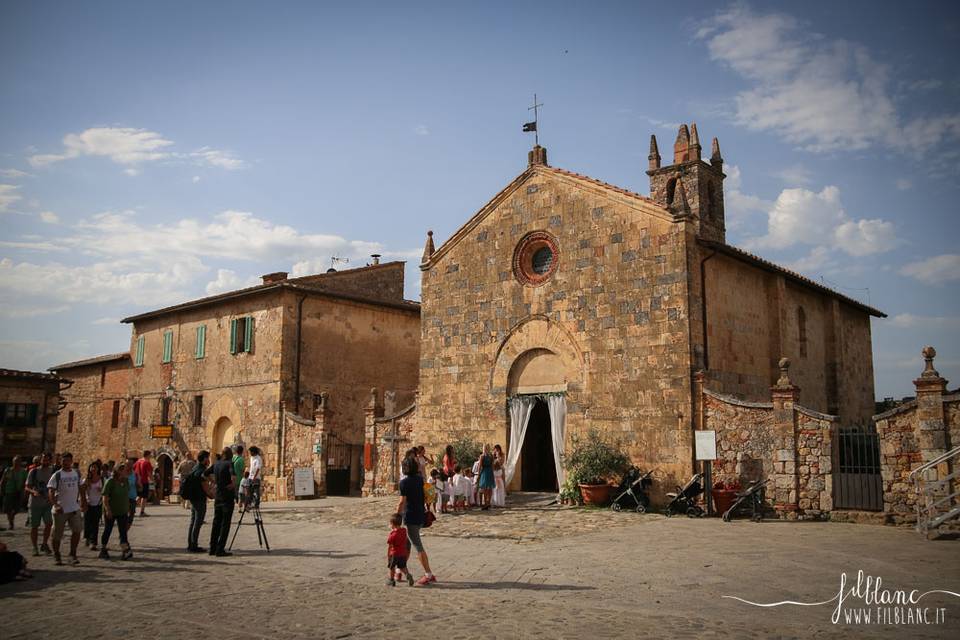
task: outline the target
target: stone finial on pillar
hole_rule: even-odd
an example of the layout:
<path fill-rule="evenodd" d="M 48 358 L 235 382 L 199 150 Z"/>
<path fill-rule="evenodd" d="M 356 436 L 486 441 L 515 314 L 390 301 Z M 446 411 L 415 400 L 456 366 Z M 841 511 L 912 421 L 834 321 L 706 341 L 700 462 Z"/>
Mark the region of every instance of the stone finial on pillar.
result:
<path fill-rule="evenodd" d="M 921 353 L 925 361 L 925 368 L 921 375 L 921 378 L 939 378 L 939 372 L 934 368 L 933 363 L 934 359 L 937 355 L 934 347 L 928 345 L 922 349 Z"/>
<path fill-rule="evenodd" d="M 711 156 L 710 161 L 712 165 L 716 167 L 721 168 L 723 163 L 723 159 L 721 155 L 718 139 L 717 137 L 714 137 L 712 141 L 711 152 Z"/>
<path fill-rule="evenodd" d="M 690 136 L 687 124 L 682 124 L 679 128 L 677 137 L 674 144 L 674 159 L 673 164 L 679 164 L 690 160 L 689 150 L 690 142 Z"/>
<path fill-rule="evenodd" d="M 701 149 L 696 123 L 692 123 L 690 131 L 690 160 L 701 160 Z"/>
<path fill-rule="evenodd" d="M 433 238 L 433 230 L 428 230 L 424 249 L 421 263 L 423 264 L 429 262 L 435 252 L 435 248 Z"/>
<path fill-rule="evenodd" d="M 943 397 L 946 392 L 947 380 L 941 377 L 932 364 L 937 352 L 932 346 L 925 346 L 921 352 L 925 362 L 925 367 L 919 378 L 914 380 L 917 402 L 917 418 L 918 432 L 917 437 L 923 460 L 928 461 L 946 452 L 947 448 L 947 425 Z"/>
<path fill-rule="evenodd" d="M 650 145 L 648 158 L 649 164 L 649 170 L 653 171 L 661 167 L 661 157 L 659 153 L 657 142 L 655 135 L 650 135 Z"/>
<path fill-rule="evenodd" d="M 789 378 L 788 371 L 791 364 L 789 358 L 781 357 L 777 364 L 780 371 L 780 376 L 776 384 L 777 387 L 792 387 L 792 384 Z"/>
<path fill-rule="evenodd" d="M 546 148 L 539 145 L 536 145 L 528 154 L 528 162 L 529 166 L 538 165 L 548 166 L 547 159 L 547 152 Z"/>

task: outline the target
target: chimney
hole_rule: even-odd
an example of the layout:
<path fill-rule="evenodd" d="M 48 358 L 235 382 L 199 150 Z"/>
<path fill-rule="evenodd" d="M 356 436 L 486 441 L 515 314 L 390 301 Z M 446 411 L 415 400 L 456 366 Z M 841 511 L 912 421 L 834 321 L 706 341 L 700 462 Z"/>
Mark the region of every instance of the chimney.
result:
<path fill-rule="evenodd" d="M 372 261 L 372 265 L 370 266 L 379 265 L 380 263 L 381 254 L 371 254 Z"/>
<path fill-rule="evenodd" d="M 269 284 L 273 284 L 279 282 L 286 281 L 288 278 L 288 272 L 275 272 L 263 275 L 262 278 L 262 282 L 264 285 Z"/>

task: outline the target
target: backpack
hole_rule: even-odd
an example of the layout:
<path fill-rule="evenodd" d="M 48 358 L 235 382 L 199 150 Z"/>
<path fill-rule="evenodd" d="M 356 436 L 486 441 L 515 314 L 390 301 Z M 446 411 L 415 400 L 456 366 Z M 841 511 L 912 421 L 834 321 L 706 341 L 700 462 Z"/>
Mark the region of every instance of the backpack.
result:
<path fill-rule="evenodd" d="M 191 472 L 185 478 L 181 479 L 179 490 L 179 495 L 182 499 L 190 501 L 200 498 L 199 493 L 203 492 L 199 482 L 199 477 L 195 474 Z"/>

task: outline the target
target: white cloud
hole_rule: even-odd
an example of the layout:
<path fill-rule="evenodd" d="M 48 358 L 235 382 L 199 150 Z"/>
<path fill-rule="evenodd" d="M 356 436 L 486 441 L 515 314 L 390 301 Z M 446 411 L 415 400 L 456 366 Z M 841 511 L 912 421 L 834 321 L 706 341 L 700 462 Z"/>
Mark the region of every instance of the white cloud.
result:
<path fill-rule="evenodd" d="M 68 159 L 84 156 L 95 156 L 106 157 L 120 165 L 134 165 L 145 162 L 160 160 L 170 157 L 171 153 L 168 149 L 174 143 L 164 138 L 158 133 L 142 129 L 123 127 L 94 127 L 79 133 L 68 134 L 63 138 L 64 150 L 60 154 L 39 154 L 30 156 L 28 160 L 32 166 L 43 166 Z"/>
<path fill-rule="evenodd" d="M 913 185 L 912 181 L 908 179 L 901 178 L 896 180 L 895 185 L 898 190 L 909 190 Z"/>
<path fill-rule="evenodd" d="M 209 147 L 204 147 L 188 154 L 198 164 L 211 166 L 227 170 L 238 170 L 247 167 L 246 163 L 238 158 L 230 152 L 221 150 L 213 149 Z"/>
<path fill-rule="evenodd" d="M 48 315 L 53 315 L 67 311 L 71 308 L 69 305 L 58 305 L 53 307 L 47 306 L 35 306 L 27 308 L 7 307 L 0 309 L 0 317 L 15 319 L 16 318 L 30 318 Z"/>
<path fill-rule="evenodd" d="M 0 184 L 0 213 L 9 212 L 12 205 L 18 201 L 22 200 L 22 196 L 17 193 L 18 185 Z"/>
<path fill-rule="evenodd" d="M 205 290 L 208 295 L 213 295 L 224 292 L 231 291 L 253 286 L 261 283 L 261 279 L 253 276 L 245 278 L 238 276 L 236 272 L 228 269 L 218 269 L 216 279 L 207 283 Z"/>
<path fill-rule="evenodd" d="M 782 249 L 800 244 L 830 247 L 841 250 L 852 256 L 862 256 L 889 251 L 898 244 L 894 224 L 880 219 L 851 220 L 844 211 L 840 198 L 840 190 L 835 186 L 827 186 L 819 192 L 801 188 L 783 189 L 768 214 L 768 227 L 766 236 L 750 238 L 744 243 L 751 247 Z"/>
<path fill-rule="evenodd" d="M 812 249 L 808 255 L 792 262 L 785 264 L 787 268 L 800 273 L 811 273 L 821 270 L 832 263 L 832 254 L 828 247 L 822 246 L 817 246 Z"/>
<path fill-rule="evenodd" d="M 45 252 L 60 252 L 68 250 L 52 241 L 26 239 L 17 241 L 0 241 L 0 247 Z"/>
<path fill-rule="evenodd" d="M 793 165 L 774 172 L 772 175 L 791 186 L 806 185 L 812 183 L 812 177 L 810 171 L 801 165 Z"/>
<path fill-rule="evenodd" d="M 187 154 L 173 151 L 174 142 L 153 131 L 127 127 L 93 127 L 78 133 L 67 134 L 63 140 L 64 147 L 61 153 L 35 154 L 28 157 L 29 164 L 37 168 L 70 159 L 86 156 L 107 158 L 124 167 L 124 173 L 131 176 L 139 175 L 141 165 L 148 162 L 165 161 L 190 162 L 198 165 L 214 167 L 227 170 L 243 169 L 248 165 L 231 152 L 204 146 Z"/>
<path fill-rule="evenodd" d="M 908 313 L 902 313 L 894 316 L 889 320 L 889 324 L 897 328 L 907 329 L 924 328 L 947 328 L 949 329 L 960 328 L 960 316 L 930 316 L 916 315 Z"/>
<path fill-rule="evenodd" d="M 35 371 L 44 371 L 49 367 L 57 364 L 75 360 L 85 355 L 84 351 L 78 350 L 76 345 L 53 344 L 47 341 L 33 340 L 0 340 L 0 358 L 4 362 L 4 366 L 20 370 Z"/>
<path fill-rule="evenodd" d="M 195 184 L 199 183 L 201 180 L 200 176 L 196 175 L 192 177 L 192 182 Z"/>
<path fill-rule="evenodd" d="M 960 280 L 960 254 L 943 254 L 907 264 L 901 268 L 900 273 L 918 280 L 926 284 L 940 284 L 951 281 Z"/>
<path fill-rule="evenodd" d="M 773 204 L 756 196 L 742 192 L 741 171 L 737 165 L 729 165 L 724 168 L 727 175 L 724 191 L 724 205 L 726 224 L 727 228 L 733 232 L 751 227 L 757 222 L 760 216 L 770 209 Z"/>
<path fill-rule="evenodd" d="M 55 213 L 51 211 L 44 211 L 39 213 L 39 217 L 44 223 L 51 224 L 56 224 L 60 222 L 59 216 Z"/>
<path fill-rule="evenodd" d="M 925 115 L 908 122 L 901 116 L 891 95 L 888 67 L 875 61 L 864 46 L 844 40 L 827 38 L 808 29 L 804 23 L 784 13 L 754 13 L 747 5 L 738 4 L 707 21 L 695 35 L 707 44 L 711 58 L 726 65 L 750 82 L 751 86 L 734 97 L 734 121 L 750 129 L 774 132 L 790 142 L 815 152 L 863 149 L 878 145 L 918 154 L 943 143 L 945 138 L 960 139 L 960 114 Z M 928 83 L 917 90 L 928 90 Z"/>
<path fill-rule="evenodd" d="M 430 134 L 430 130 L 427 126 L 423 124 L 418 124 L 414 129 L 414 134 L 422 136 L 426 136 Z"/>
<path fill-rule="evenodd" d="M 31 174 L 15 169 L 4 169 L 0 170 L 0 178 L 13 179 L 17 179 L 31 176 Z"/>

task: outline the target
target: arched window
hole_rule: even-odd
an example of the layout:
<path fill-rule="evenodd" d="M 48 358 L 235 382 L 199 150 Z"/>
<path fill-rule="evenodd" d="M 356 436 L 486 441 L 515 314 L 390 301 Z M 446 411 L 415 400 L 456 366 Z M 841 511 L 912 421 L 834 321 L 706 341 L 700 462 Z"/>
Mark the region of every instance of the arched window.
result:
<path fill-rule="evenodd" d="M 666 202 L 667 206 L 672 205 L 674 199 L 677 181 L 677 178 L 671 178 L 668 182 L 666 188 Z"/>
<path fill-rule="evenodd" d="M 807 341 L 806 318 L 805 311 L 802 306 L 797 309 L 797 318 L 798 334 L 800 357 L 804 359 L 807 355 Z"/>

